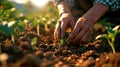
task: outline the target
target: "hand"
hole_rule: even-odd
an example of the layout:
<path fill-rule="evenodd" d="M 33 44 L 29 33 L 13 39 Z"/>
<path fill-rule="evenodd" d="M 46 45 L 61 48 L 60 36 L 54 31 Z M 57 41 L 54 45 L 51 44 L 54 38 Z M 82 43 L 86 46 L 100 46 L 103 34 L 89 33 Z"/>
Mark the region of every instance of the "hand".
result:
<path fill-rule="evenodd" d="M 62 39 L 64 35 L 66 31 L 67 26 L 68 27 L 72 27 L 70 28 L 73 29 L 75 24 L 75 21 L 71 14 L 67 13 L 63 13 L 57 23 L 56 26 L 54 33 L 55 40 L 60 41 L 61 37 Z"/>
<path fill-rule="evenodd" d="M 93 29 L 94 21 L 90 19 L 86 19 L 83 17 L 81 18 L 79 18 L 73 30 L 67 40 L 68 44 L 72 42 L 72 43 L 77 44 L 81 43 L 79 42 L 84 42 L 90 38 L 93 33 Z"/>
<path fill-rule="evenodd" d="M 93 27 L 94 23 L 96 23 L 99 19 L 100 18 L 109 10 L 109 7 L 101 4 L 95 4 L 92 8 L 85 13 L 82 18 L 78 19 L 78 20 L 72 32 L 69 37 L 68 36 L 67 43 L 70 44 L 72 42 L 75 44 L 79 43 L 78 44 L 81 42 L 84 42 L 90 38 L 93 33 Z"/>

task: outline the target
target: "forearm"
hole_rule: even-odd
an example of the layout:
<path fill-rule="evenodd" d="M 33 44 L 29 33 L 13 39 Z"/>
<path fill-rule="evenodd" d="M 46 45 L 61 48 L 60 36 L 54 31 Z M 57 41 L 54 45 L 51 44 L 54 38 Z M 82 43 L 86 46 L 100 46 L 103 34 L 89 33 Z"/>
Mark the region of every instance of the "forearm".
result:
<path fill-rule="evenodd" d="M 94 21 L 95 22 L 97 22 L 109 9 L 109 7 L 101 4 L 96 4 L 89 10 L 87 10 L 89 11 L 82 16 L 86 18 L 86 19 L 90 19 Z"/>
<path fill-rule="evenodd" d="M 71 14 L 70 6 L 68 2 L 64 1 L 64 0 L 58 4 L 56 4 L 54 0 L 53 0 L 55 4 L 55 6 L 56 6 L 60 16 L 61 15 L 64 13 L 68 13 Z"/>

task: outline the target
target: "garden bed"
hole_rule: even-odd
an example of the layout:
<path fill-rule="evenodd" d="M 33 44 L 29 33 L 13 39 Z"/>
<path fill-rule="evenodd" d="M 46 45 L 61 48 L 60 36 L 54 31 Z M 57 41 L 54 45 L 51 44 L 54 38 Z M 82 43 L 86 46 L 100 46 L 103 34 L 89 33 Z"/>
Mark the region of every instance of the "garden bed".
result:
<path fill-rule="evenodd" d="M 1 33 L 0 39 L 0 43 L 2 54 L 7 54 L 9 58 L 8 58 L 6 62 L 8 67 L 119 67 L 120 65 L 120 52 L 119 54 L 120 48 L 119 50 L 119 45 L 117 45 L 115 46 L 117 53 L 113 54 L 111 49 L 107 42 L 106 43 L 105 45 L 101 44 L 104 42 L 100 42 L 103 40 L 96 40 L 91 43 L 86 43 L 78 45 L 73 44 L 67 45 L 62 45 L 53 41 L 55 41 L 53 35 L 53 33 L 54 29 L 50 29 L 49 31 L 45 31 L 45 30 L 41 28 L 40 27 L 41 31 L 40 35 L 36 35 L 38 34 L 33 30 L 32 29 L 28 31 L 29 30 L 27 30 L 16 36 L 15 37 L 15 43 L 13 44 L 11 40 L 12 39 L 5 36 L 5 35 Z M 119 41 L 117 41 L 115 42 L 119 44 Z M 2 64 L 1 65 L 0 67 L 5 64 L 0 63 Z M 36 41 L 36 42 L 34 41 L 35 39 Z M 35 44 L 32 44 L 33 43 Z"/>

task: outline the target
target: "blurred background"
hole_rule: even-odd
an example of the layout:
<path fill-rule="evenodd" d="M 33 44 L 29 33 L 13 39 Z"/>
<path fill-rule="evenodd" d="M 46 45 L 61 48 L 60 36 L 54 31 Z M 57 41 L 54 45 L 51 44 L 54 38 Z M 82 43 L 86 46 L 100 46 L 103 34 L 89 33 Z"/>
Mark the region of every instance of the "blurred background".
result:
<path fill-rule="evenodd" d="M 1 27 L 0 31 L 5 32 L 5 35 L 7 31 L 2 30 L 3 28 L 4 27 L 6 27 L 3 25 L 7 22 L 8 23 L 13 23 L 10 25 L 16 26 L 20 26 L 19 25 L 21 26 L 19 27 L 24 26 L 25 29 L 26 26 L 26 22 L 27 24 L 27 25 L 34 26 L 35 26 L 35 27 L 39 25 L 40 27 L 44 27 L 46 31 L 48 31 L 48 27 L 50 27 L 54 28 L 54 26 L 56 23 L 59 16 L 58 17 L 58 12 L 57 12 L 55 7 L 52 1 L 53 0 L 0 0 L 0 23 Z M 10 28 L 8 27 L 4 29 L 6 29 L 9 30 Z M 15 28 L 17 27 L 13 27 Z"/>
<path fill-rule="evenodd" d="M 54 6 L 52 0 L 0 0 L 0 8 L 9 9 L 13 8 L 17 11 L 18 11 L 20 15 L 24 15 L 31 19 L 39 16 L 52 18 L 56 18 L 58 15 L 58 14 L 55 7 Z"/>

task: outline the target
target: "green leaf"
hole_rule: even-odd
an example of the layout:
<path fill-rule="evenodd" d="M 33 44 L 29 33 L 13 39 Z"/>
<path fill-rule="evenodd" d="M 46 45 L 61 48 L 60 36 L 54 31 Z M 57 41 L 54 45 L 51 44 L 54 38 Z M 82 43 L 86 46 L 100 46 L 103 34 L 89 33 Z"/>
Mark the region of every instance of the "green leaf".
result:
<path fill-rule="evenodd" d="M 108 37 L 110 38 L 114 38 L 115 36 L 114 37 L 115 31 L 114 33 L 108 32 Z"/>
<path fill-rule="evenodd" d="M 0 25 L 0 29 L 6 36 L 10 36 L 14 29 L 14 27 L 13 26 L 9 27 L 7 26 L 9 25 Z"/>
<path fill-rule="evenodd" d="M 120 33 L 120 30 L 118 30 L 118 33 Z"/>
<path fill-rule="evenodd" d="M 36 37 L 32 39 L 32 43 L 30 44 L 36 44 L 37 42 L 37 37 Z"/>
<path fill-rule="evenodd" d="M 63 46 L 67 44 L 66 39 L 67 38 L 63 38 L 60 40 L 60 44 L 64 45 Z"/>
<path fill-rule="evenodd" d="M 37 21 L 33 21 L 32 24 L 33 26 L 37 26 L 39 23 Z"/>
<path fill-rule="evenodd" d="M 112 30 L 114 31 L 117 31 L 120 27 L 120 25 L 115 26 Z"/>
<path fill-rule="evenodd" d="M 25 24 L 22 22 L 19 22 L 18 25 L 18 27 L 21 33 L 24 29 L 25 27 Z"/>
<path fill-rule="evenodd" d="M 37 37 L 34 37 L 32 40 L 31 45 L 33 50 L 34 49 L 35 51 L 37 42 Z"/>
<path fill-rule="evenodd" d="M 108 39 L 108 35 L 106 34 L 103 34 L 99 35 L 95 38 L 96 40 L 102 38 Z"/>
<path fill-rule="evenodd" d="M 110 33 L 114 33 L 114 32 L 110 26 L 107 26 L 107 32 Z"/>

